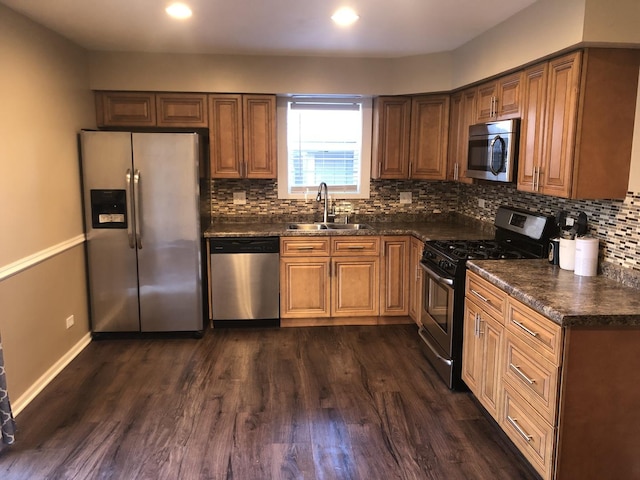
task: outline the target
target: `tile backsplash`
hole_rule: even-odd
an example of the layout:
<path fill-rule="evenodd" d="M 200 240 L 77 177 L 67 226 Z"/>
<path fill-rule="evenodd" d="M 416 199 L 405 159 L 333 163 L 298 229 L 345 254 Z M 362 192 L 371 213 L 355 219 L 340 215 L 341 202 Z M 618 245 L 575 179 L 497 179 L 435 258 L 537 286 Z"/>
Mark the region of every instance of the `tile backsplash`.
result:
<path fill-rule="evenodd" d="M 586 212 L 589 223 L 589 233 L 601 239 L 601 259 L 612 264 L 640 272 L 640 192 L 628 192 L 626 200 L 571 200 L 517 191 L 514 184 L 498 183 L 486 183 L 469 185 L 450 182 L 371 180 L 371 198 L 364 200 L 336 201 L 337 214 L 348 212 L 361 215 L 387 215 L 391 214 L 422 215 L 437 213 L 457 213 L 492 223 L 497 207 L 503 204 L 554 215 L 561 210 L 567 210 L 569 217 L 576 218 L 580 212 Z M 280 200 L 277 196 L 277 184 L 275 180 L 216 180 L 211 181 L 211 208 L 213 217 L 232 217 L 271 215 L 310 215 L 320 218 L 322 208 L 315 200 L 315 191 L 310 194 L 307 200 Z M 233 204 L 233 192 L 246 192 L 246 205 Z M 412 192 L 412 203 L 400 203 L 400 192 Z"/>

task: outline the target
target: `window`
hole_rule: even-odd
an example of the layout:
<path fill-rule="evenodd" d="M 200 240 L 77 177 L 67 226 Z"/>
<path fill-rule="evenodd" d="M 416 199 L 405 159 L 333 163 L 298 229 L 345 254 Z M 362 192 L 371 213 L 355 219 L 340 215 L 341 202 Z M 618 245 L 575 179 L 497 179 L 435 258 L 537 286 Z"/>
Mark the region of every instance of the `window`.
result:
<path fill-rule="evenodd" d="M 278 184 L 279 198 L 308 198 L 315 195 L 321 182 L 327 183 L 330 195 L 334 198 L 369 198 L 371 126 L 371 99 L 351 97 L 330 98 L 320 97 L 281 97 L 278 101 L 278 144 L 287 148 L 279 148 Z"/>

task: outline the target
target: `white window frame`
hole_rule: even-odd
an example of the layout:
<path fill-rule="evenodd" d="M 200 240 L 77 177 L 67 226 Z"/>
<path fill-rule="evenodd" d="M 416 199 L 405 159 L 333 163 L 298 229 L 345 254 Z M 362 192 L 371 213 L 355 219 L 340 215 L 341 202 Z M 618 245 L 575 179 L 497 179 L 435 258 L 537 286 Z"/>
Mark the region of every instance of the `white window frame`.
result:
<path fill-rule="evenodd" d="M 349 193 L 330 190 L 332 185 L 328 185 L 328 191 L 332 199 L 370 199 L 371 150 L 372 136 L 372 99 L 368 97 L 354 96 L 305 96 L 309 101 L 330 103 L 343 102 L 352 102 L 356 101 L 362 104 L 362 135 L 360 177 L 360 193 Z M 287 128 L 287 119 L 288 103 L 301 98 L 297 96 L 279 96 L 277 100 L 278 174 L 278 199 L 302 199 L 307 200 L 316 196 L 318 189 L 310 189 L 307 193 L 289 193 L 289 182 Z"/>

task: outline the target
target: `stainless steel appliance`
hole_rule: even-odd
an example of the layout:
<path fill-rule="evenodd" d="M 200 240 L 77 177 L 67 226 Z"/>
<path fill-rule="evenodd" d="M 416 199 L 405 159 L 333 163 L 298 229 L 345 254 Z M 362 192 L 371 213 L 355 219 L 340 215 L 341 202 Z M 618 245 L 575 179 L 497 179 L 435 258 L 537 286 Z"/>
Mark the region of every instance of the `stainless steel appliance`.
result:
<path fill-rule="evenodd" d="M 465 386 L 461 378 L 461 368 L 466 267 L 466 259 L 501 259 L 546 258 L 549 240 L 556 232 L 555 223 L 553 217 L 501 205 L 497 211 L 494 223 L 496 230 L 495 238 L 490 240 L 459 240 L 429 241 L 425 243 L 421 265 L 423 272 L 423 287 L 419 334 L 427 346 L 426 353 L 430 362 L 451 389 L 464 389 Z"/>
<path fill-rule="evenodd" d="M 245 320 L 270 320 L 279 321 L 279 237 L 260 237 L 258 238 L 210 238 L 211 300 L 211 309 L 214 326 L 226 325 L 228 321 Z"/>
<path fill-rule="evenodd" d="M 502 182 L 510 182 L 515 179 L 519 128 L 519 119 L 507 120 L 474 125 L 469 126 L 469 139 L 467 168 L 466 177 Z"/>
<path fill-rule="evenodd" d="M 184 331 L 203 332 L 203 301 L 201 281 L 201 238 L 199 208 L 199 135 L 188 133 L 142 133 L 81 131 L 82 169 L 85 211 L 86 245 L 92 331 L 96 334 L 107 332 L 165 332 Z"/>

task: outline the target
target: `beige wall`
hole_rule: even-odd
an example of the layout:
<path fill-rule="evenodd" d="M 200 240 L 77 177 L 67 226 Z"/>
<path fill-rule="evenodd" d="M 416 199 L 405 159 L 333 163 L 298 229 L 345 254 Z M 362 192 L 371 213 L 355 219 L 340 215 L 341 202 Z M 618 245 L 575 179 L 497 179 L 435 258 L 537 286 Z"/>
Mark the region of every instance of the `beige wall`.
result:
<path fill-rule="evenodd" d="M 612 42 L 622 44 L 640 44 L 640 0 L 586 0 L 584 28 L 584 41 L 600 43 L 604 38 L 607 42 Z"/>
<path fill-rule="evenodd" d="M 0 5 L 0 154 L 0 204 L 2 224 L 0 231 L 0 269 L 83 234 L 76 132 L 82 127 L 95 126 L 92 95 L 89 89 L 86 52 L 60 37 Z M 11 398 L 15 400 L 88 332 L 88 319 L 83 255 L 81 245 L 7 278 L 0 279 L 0 333 L 5 353 L 5 360 Z M 75 314 L 76 325 L 69 330 L 65 329 L 65 317 Z"/>

